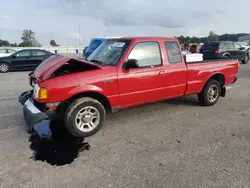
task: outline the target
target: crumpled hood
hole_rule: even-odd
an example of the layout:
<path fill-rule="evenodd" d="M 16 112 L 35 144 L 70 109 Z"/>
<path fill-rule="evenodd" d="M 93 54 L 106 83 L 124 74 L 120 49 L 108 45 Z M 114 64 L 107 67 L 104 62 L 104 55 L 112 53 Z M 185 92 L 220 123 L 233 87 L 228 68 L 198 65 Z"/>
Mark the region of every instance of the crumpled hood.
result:
<path fill-rule="evenodd" d="M 58 69 L 68 62 L 73 59 L 74 60 L 80 63 L 88 64 L 99 68 L 103 68 L 101 67 L 103 66 L 99 65 L 80 59 L 76 59 L 74 58 L 57 55 L 54 55 L 42 62 L 34 71 L 32 76 L 36 78 L 39 81 L 37 82 L 42 82 L 46 80 Z"/>

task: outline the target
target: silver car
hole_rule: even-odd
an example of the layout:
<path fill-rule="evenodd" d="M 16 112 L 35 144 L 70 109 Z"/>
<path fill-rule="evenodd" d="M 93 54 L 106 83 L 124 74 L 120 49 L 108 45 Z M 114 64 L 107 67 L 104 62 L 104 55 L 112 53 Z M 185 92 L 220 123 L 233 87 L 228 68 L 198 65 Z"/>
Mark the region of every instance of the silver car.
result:
<path fill-rule="evenodd" d="M 0 51 L 0 57 L 6 57 L 11 55 L 16 52 L 16 50 L 10 49 L 5 49 L 1 48 Z"/>

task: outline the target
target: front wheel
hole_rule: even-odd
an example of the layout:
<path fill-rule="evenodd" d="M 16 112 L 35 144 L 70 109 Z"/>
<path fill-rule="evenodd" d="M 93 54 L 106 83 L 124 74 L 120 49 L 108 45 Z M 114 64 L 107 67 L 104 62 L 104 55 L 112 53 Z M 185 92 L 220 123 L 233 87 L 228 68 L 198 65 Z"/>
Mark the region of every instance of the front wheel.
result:
<path fill-rule="evenodd" d="M 106 118 L 106 112 L 102 104 L 98 101 L 92 98 L 88 97 L 84 97 L 76 100 L 68 107 L 65 113 L 64 123 L 69 132 L 70 132 L 73 136 L 81 138 L 90 136 L 94 135 L 97 131 L 99 131 L 102 126 L 103 125 Z"/>
<path fill-rule="evenodd" d="M 10 71 L 10 66 L 6 63 L 0 63 L 0 72 L 2 73 L 6 73 Z"/>
<path fill-rule="evenodd" d="M 243 64 L 247 64 L 249 61 L 249 54 L 246 54 L 243 61 L 242 62 Z"/>
<path fill-rule="evenodd" d="M 201 105 L 207 106 L 211 106 L 217 103 L 218 100 L 221 94 L 221 86 L 219 82 L 215 80 L 210 79 L 206 84 L 203 89 L 201 93 L 198 94 L 198 98 Z"/>

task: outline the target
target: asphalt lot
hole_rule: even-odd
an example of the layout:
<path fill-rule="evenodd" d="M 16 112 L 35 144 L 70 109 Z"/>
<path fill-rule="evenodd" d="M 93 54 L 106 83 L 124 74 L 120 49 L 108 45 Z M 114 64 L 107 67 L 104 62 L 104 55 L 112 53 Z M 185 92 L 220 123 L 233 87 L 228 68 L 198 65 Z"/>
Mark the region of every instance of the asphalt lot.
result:
<path fill-rule="evenodd" d="M 55 166 L 46 162 L 36 161 L 31 158 L 33 156 L 29 141 L 30 135 L 25 132 L 25 125 L 22 115 L 22 106 L 17 102 L 17 98 L 21 92 L 30 89 L 27 82 L 27 72 L 14 72 L 6 74 L 0 74 L 0 175 L 0 187 L 44 188 L 63 187 L 81 188 L 110 187 L 212 187 L 218 188 L 229 187 L 250 187 L 250 84 L 250 64 L 241 65 L 238 82 L 228 88 L 226 99 L 222 97 L 214 107 L 200 107 L 195 96 L 190 96 L 168 101 L 151 104 L 125 110 L 121 112 L 109 115 L 105 125 L 99 133 L 85 140 L 90 146 L 89 150 L 82 150 L 72 163 L 61 166 Z M 68 149 L 65 155 L 70 154 Z M 66 157 L 61 155 L 60 159 Z"/>

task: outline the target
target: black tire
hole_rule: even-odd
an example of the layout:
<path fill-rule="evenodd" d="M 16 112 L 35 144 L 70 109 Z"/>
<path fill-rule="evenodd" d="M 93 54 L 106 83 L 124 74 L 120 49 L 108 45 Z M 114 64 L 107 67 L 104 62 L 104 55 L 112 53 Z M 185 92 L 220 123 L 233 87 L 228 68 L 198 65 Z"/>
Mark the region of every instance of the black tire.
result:
<path fill-rule="evenodd" d="M 6 73 L 10 71 L 10 67 L 9 64 L 2 62 L 0 62 L 0 73 Z"/>
<path fill-rule="evenodd" d="M 249 54 L 245 54 L 244 61 L 243 59 L 242 64 L 247 64 L 249 61 Z"/>
<path fill-rule="evenodd" d="M 65 126 L 70 133 L 74 136 L 80 138 L 88 137 L 93 135 L 100 130 L 100 129 L 104 123 L 104 122 L 106 118 L 106 112 L 102 104 L 98 101 L 92 98 L 88 97 L 81 97 L 83 98 L 76 99 L 67 109 L 64 116 L 64 122 Z M 84 108 L 89 108 L 87 107 L 92 107 L 99 112 L 99 123 L 92 130 L 88 131 L 83 131 L 78 128 L 76 122 L 77 121 L 76 118 L 77 114 L 81 112 Z M 81 127 L 83 128 L 86 126 L 85 125 Z M 92 119 L 93 119 L 92 115 L 91 118 Z M 80 118 L 81 119 L 84 117 Z M 84 120 L 79 120 L 82 121 Z"/>
<path fill-rule="evenodd" d="M 211 79 L 209 79 L 203 89 L 202 92 L 198 94 L 198 98 L 201 105 L 206 106 L 211 106 L 217 103 L 217 101 L 218 101 L 221 94 L 221 85 L 218 81 Z M 209 93 L 212 91 L 209 89 L 215 89 L 213 88 L 217 88 L 217 96 L 213 98 L 217 98 L 215 100 L 211 100 L 210 95 L 209 97 Z"/>

